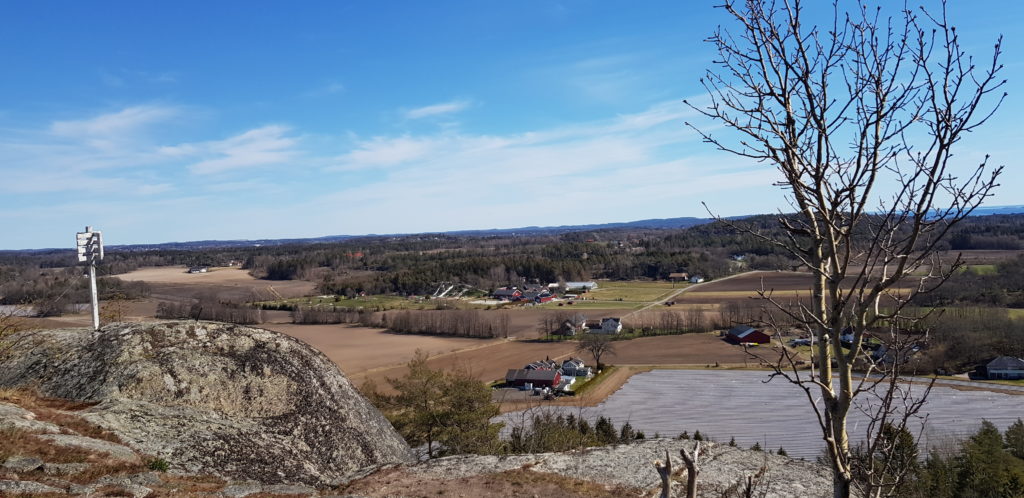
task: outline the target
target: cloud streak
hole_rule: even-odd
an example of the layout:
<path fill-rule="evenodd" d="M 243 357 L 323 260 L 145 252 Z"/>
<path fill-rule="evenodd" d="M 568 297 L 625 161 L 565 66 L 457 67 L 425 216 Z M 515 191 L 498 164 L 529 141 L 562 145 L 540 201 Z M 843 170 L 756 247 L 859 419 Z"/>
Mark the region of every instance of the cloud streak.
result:
<path fill-rule="evenodd" d="M 232 170 L 287 164 L 298 156 L 299 152 L 296 147 L 298 139 L 288 135 L 291 131 L 287 126 L 271 125 L 250 130 L 224 140 L 185 144 L 160 148 L 160 153 L 168 157 L 199 157 L 203 159 L 188 166 L 189 171 L 195 174 L 206 175 L 221 173 Z"/>
<path fill-rule="evenodd" d="M 466 100 L 455 100 L 451 101 L 417 108 L 405 111 L 404 116 L 407 119 L 413 120 L 450 114 L 461 112 L 469 107 L 472 104 Z"/>

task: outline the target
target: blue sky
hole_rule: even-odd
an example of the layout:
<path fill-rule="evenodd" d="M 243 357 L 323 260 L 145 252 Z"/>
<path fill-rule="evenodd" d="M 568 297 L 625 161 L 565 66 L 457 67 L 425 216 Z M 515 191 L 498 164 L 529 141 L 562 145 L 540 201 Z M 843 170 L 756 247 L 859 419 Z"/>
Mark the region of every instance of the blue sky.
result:
<path fill-rule="evenodd" d="M 720 215 L 771 212 L 785 205 L 771 169 L 716 152 L 682 124 L 693 116 L 681 100 L 700 98 L 699 78 L 714 56 L 702 40 L 726 18 L 709 2 L 540 1 L 344 2 L 7 2 L 0 4 L 0 61 L 5 77 L 0 82 L 0 249 L 71 246 L 74 232 L 89 224 L 103 230 L 108 245 L 206 239 L 311 237 L 335 234 L 392 233 L 609 222 L 706 214 L 702 200 Z M 986 153 L 1009 168 L 991 205 L 1024 204 L 1024 176 L 1015 163 L 1023 154 L 1017 121 L 1024 108 L 1017 94 L 1024 58 L 1024 8 L 1016 2 L 956 2 L 951 11 L 970 51 L 987 56 L 997 35 L 1003 33 L 1009 99 L 991 124 L 964 142 L 957 159 L 974 164 Z"/>

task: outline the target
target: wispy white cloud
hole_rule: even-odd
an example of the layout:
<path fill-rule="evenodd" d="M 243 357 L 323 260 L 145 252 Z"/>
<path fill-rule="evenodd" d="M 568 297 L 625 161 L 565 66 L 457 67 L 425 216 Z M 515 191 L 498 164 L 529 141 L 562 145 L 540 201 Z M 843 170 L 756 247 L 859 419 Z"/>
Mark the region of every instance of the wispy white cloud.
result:
<path fill-rule="evenodd" d="M 468 108 L 472 103 L 467 100 L 455 100 L 447 102 L 440 103 L 412 109 L 405 111 L 404 116 L 407 119 L 417 119 L 455 113 L 460 112 Z"/>
<path fill-rule="evenodd" d="M 250 130 L 224 140 L 195 143 L 189 143 L 160 148 L 159 152 L 168 157 L 197 157 L 202 158 L 187 168 L 193 173 L 203 175 L 224 172 L 230 170 L 242 169 L 287 163 L 298 155 L 296 147 L 299 139 L 288 135 L 291 131 L 287 126 L 271 125 Z"/>
<path fill-rule="evenodd" d="M 145 127 L 174 117 L 180 113 L 180 109 L 174 107 L 157 105 L 144 105 L 131 107 L 112 113 L 103 114 L 89 119 L 57 121 L 50 126 L 50 130 L 53 134 L 64 137 L 112 140 L 120 136 L 134 133 Z"/>

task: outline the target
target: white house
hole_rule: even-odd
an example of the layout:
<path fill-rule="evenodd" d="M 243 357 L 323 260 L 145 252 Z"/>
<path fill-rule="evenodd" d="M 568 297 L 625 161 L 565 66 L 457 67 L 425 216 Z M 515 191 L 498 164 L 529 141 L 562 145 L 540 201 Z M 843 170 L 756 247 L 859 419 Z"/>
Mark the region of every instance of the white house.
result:
<path fill-rule="evenodd" d="M 579 375 L 585 375 L 585 373 L 579 373 L 585 370 L 584 362 L 580 359 L 576 358 L 571 358 L 564 361 L 561 366 L 561 370 L 564 376 L 568 376 L 573 377 Z"/>
<path fill-rule="evenodd" d="M 589 331 L 590 333 L 613 334 L 617 334 L 621 332 L 623 327 L 622 326 L 620 318 L 602 318 L 600 324 L 592 325 Z"/>

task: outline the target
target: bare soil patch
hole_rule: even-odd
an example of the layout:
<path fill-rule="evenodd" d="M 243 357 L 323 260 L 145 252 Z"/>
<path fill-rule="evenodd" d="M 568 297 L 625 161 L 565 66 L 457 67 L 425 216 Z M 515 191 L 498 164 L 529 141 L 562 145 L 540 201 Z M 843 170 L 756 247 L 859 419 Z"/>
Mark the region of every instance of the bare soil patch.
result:
<path fill-rule="evenodd" d="M 576 342 L 538 342 L 506 341 L 493 344 L 454 352 L 437 356 L 427 361 L 430 368 L 448 371 L 458 368 L 468 369 L 472 376 L 484 382 L 489 382 L 504 378 L 509 369 L 522 367 L 530 362 L 547 358 L 554 360 L 564 359 L 574 354 Z M 383 392 L 387 387 L 386 378 L 402 377 L 407 371 L 405 364 L 393 367 L 377 369 L 353 376 L 357 385 L 368 379 L 372 379 Z"/>
<path fill-rule="evenodd" d="M 501 339 L 481 339 L 390 333 L 383 329 L 343 325 L 300 325 L 280 323 L 264 323 L 260 327 L 286 334 L 309 344 L 326 355 L 339 366 L 350 379 L 359 376 L 369 370 L 403 365 L 410 360 L 417 349 L 422 350 L 433 356 L 469 348 L 475 348 L 500 343 Z"/>
<path fill-rule="evenodd" d="M 700 365 L 720 363 L 741 363 L 750 358 L 741 347 L 727 343 L 715 334 L 684 334 L 676 335 L 636 338 L 632 340 L 615 342 L 615 352 L 609 355 L 607 362 L 617 365 L 636 365 L 665 364 Z"/>
<path fill-rule="evenodd" d="M 315 283 L 300 280 L 274 281 L 257 279 L 249 275 L 247 271 L 237 268 L 212 268 L 206 273 L 189 274 L 186 267 L 150 267 L 115 276 L 125 281 L 143 281 L 149 283 L 153 289 L 152 296 L 159 299 L 194 299 L 203 295 L 211 295 L 219 299 L 238 301 L 258 299 L 277 299 L 311 295 L 315 290 Z"/>

